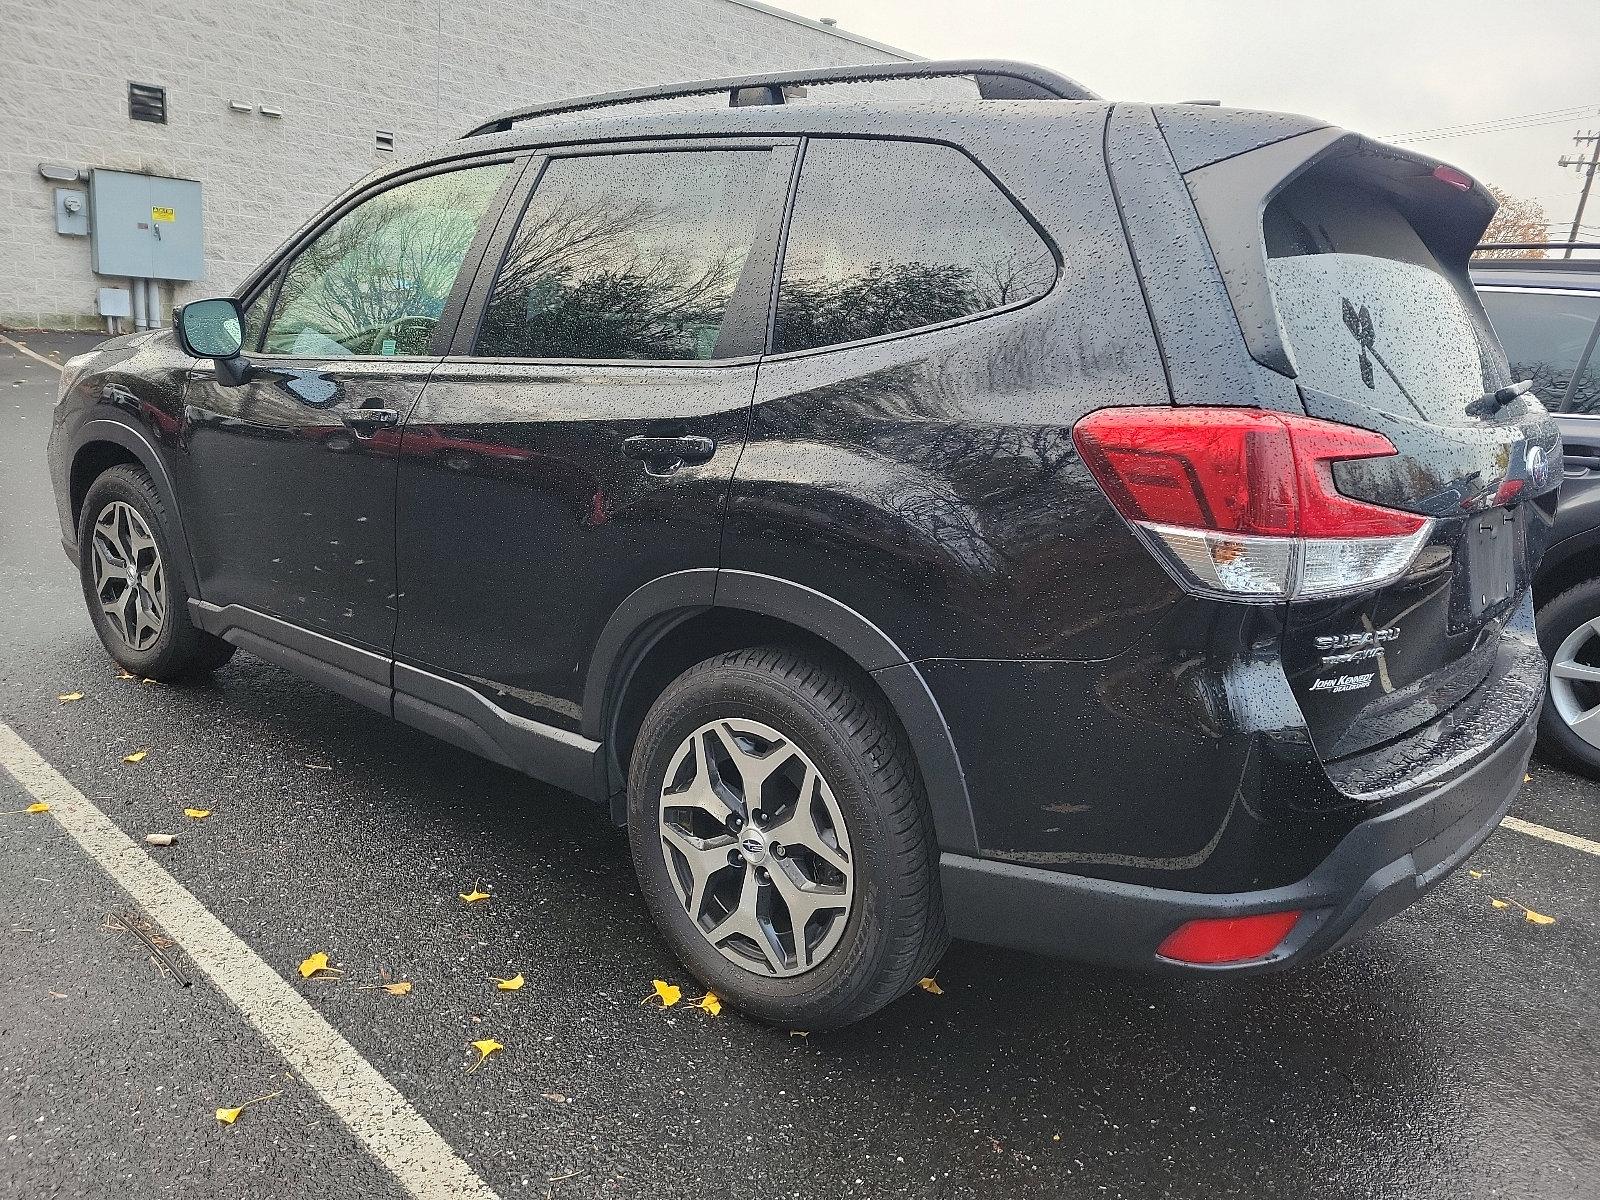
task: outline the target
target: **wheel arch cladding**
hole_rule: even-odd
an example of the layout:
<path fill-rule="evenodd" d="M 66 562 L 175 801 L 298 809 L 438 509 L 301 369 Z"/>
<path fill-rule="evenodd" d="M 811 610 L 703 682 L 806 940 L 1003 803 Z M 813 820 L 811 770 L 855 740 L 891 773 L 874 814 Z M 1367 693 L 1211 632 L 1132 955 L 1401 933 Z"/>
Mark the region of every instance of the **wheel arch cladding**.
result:
<path fill-rule="evenodd" d="M 719 652 L 772 642 L 803 646 L 846 661 L 880 695 L 906 735 L 922 776 L 941 850 L 974 853 L 978 845 L 964 772 L 944 717 L 918 669 L 880 629 L 856 611 L 804 585 L 766 575 L 705 569 L 665 576 L 637 590 L 616 611 L 603 630 L 590 663 L 584 701 L 584 734 L 607 744 L 609 781 L 614 817 L 625 794 L 627 755 L 645 712 L 666 684 L 691 665 Z"/>
<path fill-rule="evenodd" d="M 107 470 L 117 465 L 132 465 L 141 468 L 150 479 L 162 504 L 175 564 L 189 596 L 200 597 L 189 549 L 189 543 L 171 479 L 159 455 L 138 431 L 120 422 L 98 419 L 86 423 L 77 433 L 69 470 L 69 498 L 74 537 L 82 516 L 82 505 L 95 480 Z"/>

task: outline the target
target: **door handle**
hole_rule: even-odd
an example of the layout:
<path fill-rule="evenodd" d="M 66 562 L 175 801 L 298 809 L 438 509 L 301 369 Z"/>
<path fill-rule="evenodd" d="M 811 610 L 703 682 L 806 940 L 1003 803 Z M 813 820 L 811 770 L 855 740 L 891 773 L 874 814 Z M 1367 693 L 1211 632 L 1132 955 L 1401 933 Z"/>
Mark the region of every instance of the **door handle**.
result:
<path fill-rule="evenodd" d="M 364 430 L 369 432 L 378 428 L 395 426 L 399 420 L 398 410 L 374 408 L 359 408 L 342 411 L 340 415 L 341 420 L 347 427 L 359 432 Z"/>
<path fill-rule="evenodd" d="M 687 464 L 704 462 L 714 454 L 717 445 L 713 439 L 699 435 L 669 436 L 668 437 L 634 436 L 623 440 L 623 451 L 626 457 L 644 460 L 649 471 L 655 474 L 673 473 Z"/>

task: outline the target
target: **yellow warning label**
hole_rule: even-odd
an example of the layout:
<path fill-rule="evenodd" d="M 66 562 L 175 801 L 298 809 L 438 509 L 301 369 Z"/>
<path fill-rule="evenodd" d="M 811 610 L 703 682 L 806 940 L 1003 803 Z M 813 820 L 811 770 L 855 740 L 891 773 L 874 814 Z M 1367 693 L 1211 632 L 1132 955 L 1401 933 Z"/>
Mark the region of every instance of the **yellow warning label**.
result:
<path fill-rule="evenodd" d="M 153 207 L 151 211 L 152 220 L 156 222 L 175 222 L 175 210 L 170 207 Z"/>

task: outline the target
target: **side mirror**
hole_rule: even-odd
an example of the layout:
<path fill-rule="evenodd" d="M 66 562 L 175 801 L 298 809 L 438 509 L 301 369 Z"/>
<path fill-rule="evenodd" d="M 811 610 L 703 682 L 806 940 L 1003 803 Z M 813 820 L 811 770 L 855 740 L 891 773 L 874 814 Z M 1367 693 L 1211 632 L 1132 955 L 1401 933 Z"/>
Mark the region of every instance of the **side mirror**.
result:
<path fill-rule="evenodd" d="M 234 386 L 244 382 L 249 376 L 249 363 L 240 356 L 243 346 L 243 318 L 238 302 L 229 296 L 191 302 L 178 309 L 175 325 L 177 337 L 184 352 L 195 358 L 209 358 L 214 360 L 219 380 Z"/>

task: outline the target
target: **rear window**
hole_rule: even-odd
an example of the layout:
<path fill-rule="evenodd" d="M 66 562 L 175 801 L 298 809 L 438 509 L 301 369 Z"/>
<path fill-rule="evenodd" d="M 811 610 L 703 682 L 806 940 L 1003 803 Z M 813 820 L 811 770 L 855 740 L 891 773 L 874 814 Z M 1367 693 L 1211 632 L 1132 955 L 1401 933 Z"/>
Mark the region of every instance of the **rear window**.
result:
<path fill-rule="evenodd" d="M 1600 364 L 1593 346 L 1597 322 L 1600 318 L 1600 293 L 1579 295 L 1484 288 L 1479 293 L 1504 348 L 1515 380 L 1532 379 L 1535 391 L 1547 408 L 1593 414 L 1600 411 Z"/>
<path fill-rule="evenodd" d="M 1390 413 L 1433 421 L 1461 420 L 1466 406 L 1482 395 L 1486 386 L 1485 354 L 1489 351 L 1480 338 L 1465 301 L 1411 225 L 1387 200 L 1364 189 L 1312 172 L 1276 196 L 1264 214 L 1269 280 L 1279 320 L 1294 355 L 1300 384 Z"/>

